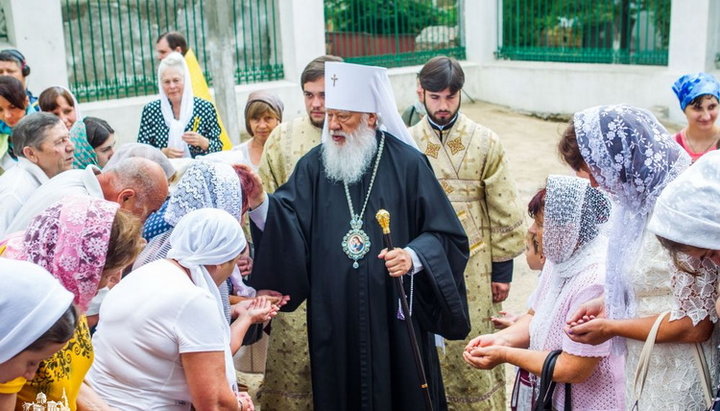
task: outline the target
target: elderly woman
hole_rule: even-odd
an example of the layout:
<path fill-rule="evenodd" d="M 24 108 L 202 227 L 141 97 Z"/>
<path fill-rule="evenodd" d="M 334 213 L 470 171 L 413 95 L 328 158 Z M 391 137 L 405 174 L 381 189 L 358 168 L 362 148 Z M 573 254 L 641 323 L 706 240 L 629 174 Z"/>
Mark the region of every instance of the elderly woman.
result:
<path fill-rule="evenodd" d="M 173 52 L 160 62 L 158 69 L 158 74 L 160 93 L 160 98 L 146 105 L 143 109 L 137 142 L 149 144 L 161 149 L 168 158 L 192 157 L 222 150 L 222 144 L 219 139 L 220 131 L 216 110 L 210 102 L 193 96 L 188 69 L 183 57 L 180 53 Z"/>
<path fill-rule="evenodd" d="M 271 133 L 282 121 L 283 103 L 275 94 L 265 91 L 256 91 L 249 94 L 244 113 L 246 129 L 251 138 L 231 150 L 213 153 L 203 157 L 211 161 L 223 162 L 227 164 L 245 164 L 257 172 L 266 141 Z"/>
<path fill-rule="evenodd" d="M 681 108 L 687 119 L 688 125 L 675 135 L 675 139 L 691 157 L 693 162 L 706 153 L 716 149 L 720 138 L 720 128 L 715 124 L 720 110 L 720 83 L 711 74 L 701 73 L 683 75 L 675 82 L 672 88 L 678 99 Z"/>
<path fill-rule="evenodd" d="M 61 282 L 66 289 L 74 294 L 74 301 L 81 312 L 85 310 L 96 292 L 109 281 L 118 279 L 122 270 L 136 257 L 142 244 L 139 220 L 125 211 L 119 209 L 119 204 L 84 196 L 66 198 L 50 207 L 33 219 L 25 232 L 11 235 L 5 245 L 4 257 L 32 262 L 46 269 Z M 72 338 L 64 348 L 41 364 L 36 377 L 26 382 L 18 394 L 19 401 L 34 401 L 39 392 L 46 394 L 48 400 L 60 401 L 65 394 L 73 411 L 78 407 L 96 405 L 103 410 L 103 404 L 91 390 L 83 384 L 84 377 L 93 362 L 93 348 L 87 323 L 83 315 Z"/>
<path fill-rule="evenodd" d="M 528 210 L 535 222 L 530 229 L 543 250 L 546 260 L 537 288 L 530 299 L 530 311 L 509 327 L 494 334 L 478 336 L 469 343 L 464 354 L 465 361 L 479 369 L 490 369 L 507 361 L 534 375 L 519 380 L 530 381 L 529 385 L 519 384 L 517 410 L 531 410 L 533 391 L 549 351 L 562 350 L 554 370 L 553 381 L 572 384 L 572 408 L 586 410 L 624 410 L 623 357 L 610 353 L 610 342 L 596 346 L 573 342 L 562 332 L 566 318 L 577 306 L 602 294 L 607 246 L 606 239 L 599 234 L 601 224 L 608 220 L 610 213 L 610 202 L 603 194 L 589 186 L 588 180 L 566 176 L 549 176 L 546 188 L 537 193 Z M 554 397 L 554 409 L 563 409 L 565 398 L 564 387 L 558 385 Z"/>
<path fill-rule="evenodd" d="M 100 168 L 104 168 L 115 153 L 115 131 L 106 121 L 95 117 L 86 117 L 81 120 L 77 121 L 69 130 L 70 137 L 75 145 L 76 149 L 73 167 L 77 169 L 83 169 L 90 165 L 94 165 Z"/>
<path fill-rule="evenodd" d="M 704 342 L 710 337 L 717 314 L 702 307 L 714 303 L 714 289 L 703 285 L 716 282 L 717 274 L 707 269 L 695 276 L 676 270 L 669 255 L 654 236 L 646 231 L 646 225 L 660 192 L 690 165 L 689 156 L 672 139 L 651 113 L 631 106 L 619 105 L 595 107 L 577 113 L 564 133 L 559 146 L 564 159 L 574 170 L 587 172 L 592 182 L 611 195 L 615 202 L 615 210 L 609 228 L 605 297 L 585 304 L 569 318 L 571 340 L 597 345 L 612 338 L 616 350 L 627 348 L 626 369 L 626 395 L 629 400 L 635 397 L 633 378 L 643 345 L 660 313 L 672 308 L 671 315 L 663 320 L 657 336 L 657 344 L 650 359 L 650 369 L 638 409 L 696 409 L 704 407 L 704 396 L 697 371 L 687 367 L 694 359 L 687 343 Z"/>
<path fill-rule="evenodd" d="M 246 128 L 251 138 L 233 150 L 241 150 L 244 156 L 247 160 L 246 164 L 250 166 L 257 172 L 265 144 L 270 134 L 282 121 L 283 103 L 276 95 L 265 91 L 257 91 L 250 94 L 244 110 Z"/>
<path fill-rule="evenodd" d="M 13 129 L 22 118 L 29 114 L 37 111 L 30 103 L 23 87 L 22 83 L 13 77 L 7 76 L 0 76 L 0 172 L 16 166 L 16 158 L 13 152 L 12 145 L 10 138 Z"/>
<path fill-rule="evenodd" d="M 190 212 L 179 221 L 169 238 L 170 249 L 166 259 L 157 260 L 134 271 L 111 291 L 102 306 L 99 327 L 92 341 L 98 354 L 89 375 L 89 383 L 110 405 L 123 410 L 161 410 L 220 409 L 234 410 L 243 409 L 235 395 L 236 377 L 230 350 L 231 340 L 241 340 L 250 324 L 268 320 L 277 312 L 266 299 L 257 299 L 245 310 L 239 310 L 235 321 L 229 326 L 225 318 L 217 287 L 229 277 L 246 245 L 244 234 L 236 217 L 217 209 L 201 209 Z"/>
<path fill-rule="evenodd" d="M 62 348 L 73 335 L 77 322 L 77 314 L 73 303 L 73 294 L 66 290 L 61 283 L 43 268 L 28 262 L 0 258 L 0 280 L 3 285 L 3 293 L 0 293 L 0 310 L 3 314 L 0 320 L 0 409 L 5 410 L 14 409 L 16 400 L 16 392 L 20 390 L 26 379 L 32 379 L 35 375 L 39 363 L 49 357 Z"/>

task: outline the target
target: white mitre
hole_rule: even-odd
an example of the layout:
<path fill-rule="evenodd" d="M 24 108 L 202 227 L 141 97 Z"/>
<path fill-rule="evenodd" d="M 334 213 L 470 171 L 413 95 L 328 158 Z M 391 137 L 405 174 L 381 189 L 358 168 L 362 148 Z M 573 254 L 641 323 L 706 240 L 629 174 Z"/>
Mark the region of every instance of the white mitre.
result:
<path fill-rule="evenodd" d="M 332 109 L 366 113 L 376 113 L 380 119 L 380 129 L 386 131 L 412 147 L 419 149 L 398 113 L 392 88 L 386 68 L 338 62 L 325 62 L 325 109 Z"/>

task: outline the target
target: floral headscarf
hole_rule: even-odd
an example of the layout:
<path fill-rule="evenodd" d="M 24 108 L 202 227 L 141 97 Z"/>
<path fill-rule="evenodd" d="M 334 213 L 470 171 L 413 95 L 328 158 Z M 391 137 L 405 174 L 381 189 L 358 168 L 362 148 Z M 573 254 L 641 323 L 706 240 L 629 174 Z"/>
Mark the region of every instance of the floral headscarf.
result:
<path fill-rule="evenodd" d="M 665 186 L 690 165 L 690 158 L 682 148 L 672 140 L 668 133 L 652 114 L 645 110 L 626 105 L 613 105 L 589 108 L 574 115 L 574 125 L 581 154 L 591 173 L 601 188 L 610 194 L 616 204 L 610 228 L 606 281 L 606 306 L 611 318 L 628 318 L 634 314 L 634 300 L 628 282 L 643 236 L 648 216 L 651 212 L 657 198 Z"/>
<path fill-rule="evenodd" d="M 116 203 L 87 196 L 69 196 L 52 205 L 32 220 L 23 235 L 9 238 L 4 256 L 15 259 L 30 261 L 44 268 L 60 280 L 64 287 L 75 295 L 74 302 L 84 311 L 96 294 L 106 260 L 113 222 L 120 205 Z"/>

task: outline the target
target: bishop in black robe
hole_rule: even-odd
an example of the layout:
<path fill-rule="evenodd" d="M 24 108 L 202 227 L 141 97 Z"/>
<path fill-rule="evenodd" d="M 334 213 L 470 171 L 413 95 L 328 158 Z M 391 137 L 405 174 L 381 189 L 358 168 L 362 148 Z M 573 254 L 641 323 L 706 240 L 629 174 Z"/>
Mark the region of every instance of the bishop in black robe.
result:
<path fill-rule="evenodd" d="M 449 339 L 464 339 L 470 330 L 463 273 L 468 257 L 468 243 L 464 230 L 424 155 L 385 132 L 385 145 L 362 225 L 371 242 L 370 251 L 360 261 L 356 270 L 340 244 L 350 228 L 350 213 L 343 184 L 329 180 L 323 166 L 321 146 L 314 148 L 298 162 L 288 182 L 266 198 L 268 209 L 263 231 L 252 223 L 256 252 L 250 284 L 259 289 L 271 289 L 290 295 L 290 301 L 282 310 L 292 311 L 304 300 L 308 299 L 308 325 L 314 404 L 316 410 L 423 410 L 425 406 L 407 327 L 398 317 L 399 301 L 384 261 L 377 257 L 383 247 L 382 231 L 375 219 L 376 210 L 383 209 L 390 211 L 392 236 L 395 247 L 412 247 L 424 268 L 415 274 L 412 288 L 410 274 L 402 276 L 406 294 L 412 299 L 412 320 L 427 377 L 434 410 L 447 409 L 433 333 Z M 359 213 L 368 191 L 375 158 L 359 182 L 348 186 L 355 212 Z"/>

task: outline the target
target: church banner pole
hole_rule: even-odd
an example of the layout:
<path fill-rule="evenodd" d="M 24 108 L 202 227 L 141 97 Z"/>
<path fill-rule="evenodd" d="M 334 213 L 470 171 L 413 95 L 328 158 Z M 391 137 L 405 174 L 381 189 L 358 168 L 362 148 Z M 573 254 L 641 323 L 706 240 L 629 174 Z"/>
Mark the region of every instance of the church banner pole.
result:
<path fill-rule="evenodd" d="M 393 280 L 395 290 L 399 296 L 407 330 L 410 339 L 420 383 L 420 389 L 422 392 L 425 400 L 426 410 L 431 411 L 433 408 L 426 376 L 413 324 L 411 318 L 407 299 L 402 282 L 400 277 L 394 277 Z M 390 215 L 388 211 L 381 209 L 376 214 L 376 219 L 382 228 L 384 245 L 389 250 L 393 250 L 392 241 L 390 231 Z"/>

